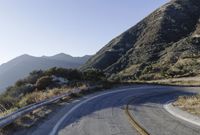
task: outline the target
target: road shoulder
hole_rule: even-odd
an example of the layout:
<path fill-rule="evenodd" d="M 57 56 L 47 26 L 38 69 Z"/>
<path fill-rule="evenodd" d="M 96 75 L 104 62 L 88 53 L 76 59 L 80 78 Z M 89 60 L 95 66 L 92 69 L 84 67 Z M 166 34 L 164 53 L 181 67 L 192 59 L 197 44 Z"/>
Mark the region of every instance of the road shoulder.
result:
<path fill-rule="evenodd" d="M 176 117 L 190 123 L 200 127 L 200 117 L 193 115 L 187 112 L 180 109 L 179 108 L 172 105 L 172 102 L 169 102 L 165 104 L 164 107 L 165 110 L 175 117 Z"/>

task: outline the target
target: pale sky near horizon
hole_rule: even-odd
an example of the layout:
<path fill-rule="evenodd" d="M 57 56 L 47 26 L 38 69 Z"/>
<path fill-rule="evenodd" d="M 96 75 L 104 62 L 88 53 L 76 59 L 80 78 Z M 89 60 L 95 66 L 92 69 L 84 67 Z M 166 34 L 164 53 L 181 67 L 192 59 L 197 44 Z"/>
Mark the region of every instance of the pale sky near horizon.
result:
<path fill-rule="evenodd" d="M 24 54 L 29 54 L 35 56 L 40 56 L 45 55 L 50 56 L 61 52 L 75 56 L 82 56 L 88 54 L 94 54 L 111 40 L 141 20 L 157 8 L 169 1 L 170 0 L 0 0 L 0 65 L 17 56 Z"/>

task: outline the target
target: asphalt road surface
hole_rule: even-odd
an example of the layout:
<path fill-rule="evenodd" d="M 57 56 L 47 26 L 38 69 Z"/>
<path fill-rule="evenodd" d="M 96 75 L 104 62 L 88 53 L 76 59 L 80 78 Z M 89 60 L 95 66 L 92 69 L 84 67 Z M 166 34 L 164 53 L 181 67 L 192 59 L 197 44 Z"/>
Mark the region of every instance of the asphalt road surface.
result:
<path fill-rule="evenodd" d="M 129 109 L 134 118 L 142 127 L 146 129 L 149 134 L 154 135 L 200 135 L 200 128 L 175 117 L 168 113 L 163 107 L 165 103 L 171 100 L 176 99 L 177 96 L 181 95 L 192 94 L 196 92 L 200 91 L 200 88 L 171 87 L 157 86 L 149 86 L 141 85 L 136 87 L 120 88 L 113 90 L 97 93 L 80 99 L 80 101 L 67 105 L 62 109 L 57 112 L 53 117 L 46 121 L 42 123 L 33 131 L 31 131 L 30 135 L 45 134 L 54 135 L 52 134 L 67 135 L 138 135 L 139 133 L 132 126 L 129 122 L 126 115 L 124 110 L 126 105 L 130 102 Z"/>

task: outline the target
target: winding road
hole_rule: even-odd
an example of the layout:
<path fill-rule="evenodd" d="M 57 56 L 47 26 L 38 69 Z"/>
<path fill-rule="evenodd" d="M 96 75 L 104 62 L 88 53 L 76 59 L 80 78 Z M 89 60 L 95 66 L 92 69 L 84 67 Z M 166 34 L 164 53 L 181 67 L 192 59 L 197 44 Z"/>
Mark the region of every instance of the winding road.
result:
<path fill-rule="evenodd" d="M 29 134 L 36 135 L 44 134 L 55 135 L 57 134 L 62 135 L 138 135 L 142 134 L 133 125 L 128 118 L 125 110 L 128 103 L 128 110 L 131 115 L 141 128 L 145 129 L 149 134 L 154 135 L 200 135 L 200 127 L 193 125 L 175 117 L 168 113 L 163 107 L 165 103 L 176 98 L 177 96 L 181 95 L 185 95 L 192 94 L 198 92 L 198 88 L 155 86 L 141 85 L 137 86 L 122 88 L 116 88 L 109 91 L 101 92 L 84 97 L 75 102 L 70 104 L 66 104 L 64 108 L 60 110 L 52 117 L 40 124 L 41 125 Z"/>

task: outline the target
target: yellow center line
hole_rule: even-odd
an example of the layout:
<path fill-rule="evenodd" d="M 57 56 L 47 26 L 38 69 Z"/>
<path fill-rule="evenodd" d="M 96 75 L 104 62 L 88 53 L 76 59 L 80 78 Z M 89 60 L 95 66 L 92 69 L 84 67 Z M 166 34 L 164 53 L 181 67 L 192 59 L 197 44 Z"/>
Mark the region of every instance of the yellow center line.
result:
<path fill-rule="evenodd" d="M 141 135 L 150 135 L 139 123 L 135 120 L 133 116 L 129 111 L 129 104 L 127 104 L 124 111 L 125 111 L 125 113 L 129 121 L 133 128 L 137 130 L 137 132 Z"/>

